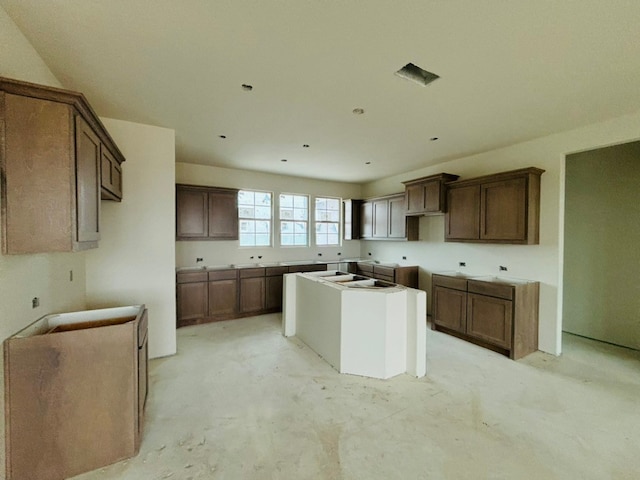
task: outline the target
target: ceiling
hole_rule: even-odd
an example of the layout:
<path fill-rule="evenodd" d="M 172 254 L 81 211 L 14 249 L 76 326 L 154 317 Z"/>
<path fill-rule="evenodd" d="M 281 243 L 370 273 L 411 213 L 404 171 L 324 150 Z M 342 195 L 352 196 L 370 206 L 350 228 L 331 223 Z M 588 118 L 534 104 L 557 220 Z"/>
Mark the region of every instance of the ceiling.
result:
<path fill-rule="evenodd" d="M 176 129 L 176 161 L 350 182 L 364 182 L 615 117 L 640 109 L 640 2 L 632 0 L 530 1 L 474 0 L 359 0 L 331 1 L 303 0 L 0 0 L 1 4 L 65 87 L 83 92 L 99 115 Z M 409 61 L 441 77 L 425 88 L 393 74 Z M 241 84 L 252 84 L 253 91 L 242 90 Z M 361 116 L 351 112 L 356 108 L 365 109 Z"/>

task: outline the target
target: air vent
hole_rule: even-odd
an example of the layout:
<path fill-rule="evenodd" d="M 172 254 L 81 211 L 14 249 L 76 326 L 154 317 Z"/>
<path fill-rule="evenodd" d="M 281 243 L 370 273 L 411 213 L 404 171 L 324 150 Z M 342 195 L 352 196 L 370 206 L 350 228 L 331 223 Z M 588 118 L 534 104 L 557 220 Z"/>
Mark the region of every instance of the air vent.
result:
<path fill-rule="evenodd" d="M 412 63 L 409 63 L 395 73 L 395 75 L 399 76 L 406 79 L 418 84 L 422 86 L 426 86 L 441 77 L 435 74 L 425 70 L 417 66 Z"/>

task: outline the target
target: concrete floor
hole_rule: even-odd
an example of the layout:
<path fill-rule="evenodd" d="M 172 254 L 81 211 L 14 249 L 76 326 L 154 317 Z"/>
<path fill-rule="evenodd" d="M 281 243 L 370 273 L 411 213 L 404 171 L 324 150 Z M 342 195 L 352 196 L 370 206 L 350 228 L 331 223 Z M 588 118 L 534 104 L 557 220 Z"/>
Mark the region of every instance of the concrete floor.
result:
<path fill-rule="evenodd" d="M 420 380 L 404 375 L 384 381 L 339 374 L 300 341 L 280 336 L 280 316 L 276 314 L 178 329 L 178 356 L 152 361 L 146 428 L 139 456 L 76 478 L 81 479 L 263 479 L 457 479 L 640 479 L 640 353 L 565 334 L 563 356 L 555 357 L 538 352 L 517 362 L 441 333 L 427 331 L 428 376 Z"/>

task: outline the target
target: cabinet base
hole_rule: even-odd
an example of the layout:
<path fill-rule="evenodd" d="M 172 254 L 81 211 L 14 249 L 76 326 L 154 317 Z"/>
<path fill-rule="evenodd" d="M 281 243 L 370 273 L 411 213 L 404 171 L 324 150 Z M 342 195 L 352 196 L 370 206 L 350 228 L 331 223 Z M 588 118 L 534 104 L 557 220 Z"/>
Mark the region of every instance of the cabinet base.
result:
<path fill-rule="evenodd" d="M 176 328 L 203 324 L 249 317 L 272 313 L 277 313 L 283 310 L 280 308 L 273 308 L 253 312 L 235 313 L 211 316 L 185 320 L 177 320 L 176 324 Z"/>
<path fill-rule="evenodd" d="M 516 353 L 514 350 L 505 349 L 494 345 L 490 343 L 460 332 L 433 323 L 431 326 L 432 330 L 442 332 L 456 337 L 474 344 L 483 347 L 510 358 L 516 360 L 536 351 L 536 350 Z"/>

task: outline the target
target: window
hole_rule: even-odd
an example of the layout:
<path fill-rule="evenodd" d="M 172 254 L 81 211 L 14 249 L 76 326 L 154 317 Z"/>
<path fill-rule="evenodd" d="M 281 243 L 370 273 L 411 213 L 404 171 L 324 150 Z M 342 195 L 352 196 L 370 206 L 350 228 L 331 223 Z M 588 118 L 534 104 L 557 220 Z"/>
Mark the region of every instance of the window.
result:
<path fill-rule="evenodd" d="M 283 246 L 308 246 L 308 223 L 309 209 L 308 205 L 309 201 L 308 196 L 304 195 L 280 194 L 280 244 Z"/>
<path fill-rule="evenodd" d="M 340 209 L 341 203 L 340 199 L 334 198 L 329 198 L 317 197 L 315 200 L 315 227 L 316 235 L 315 243 L 319 246 L 335 246 L 340 244 Z"/>
<path fill-rule="evenodd" d="M 239 190 L 238 195 L 239 230 L 240 246 L 271 246 L 272 193 L 268 192 L 244 190 Z"/>

